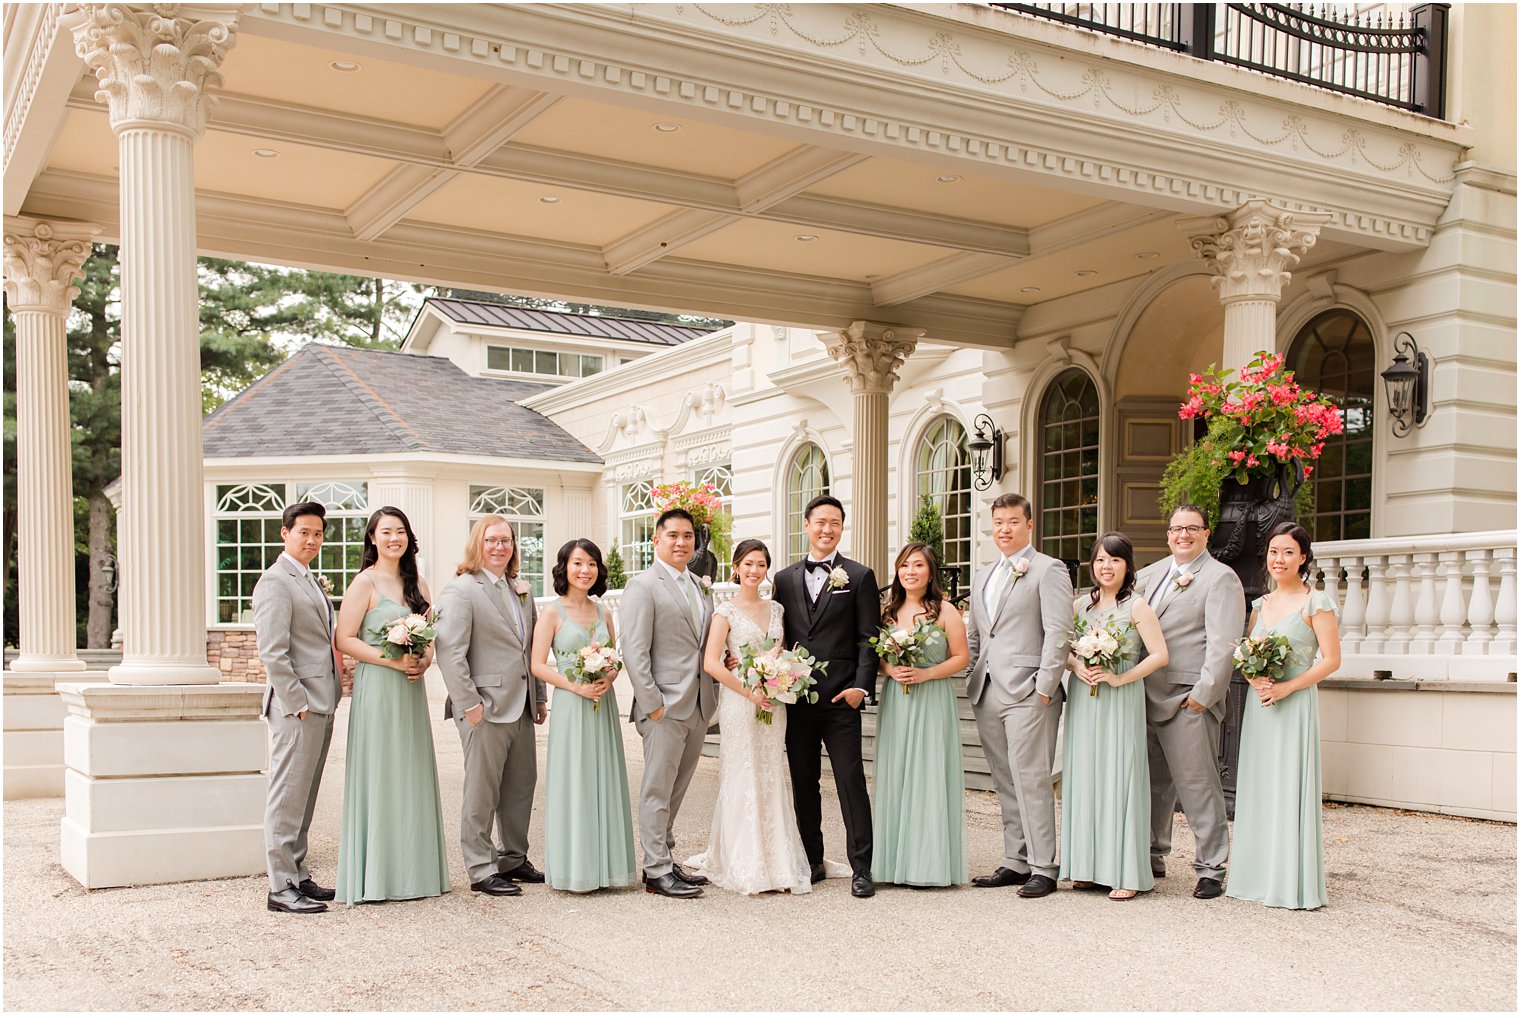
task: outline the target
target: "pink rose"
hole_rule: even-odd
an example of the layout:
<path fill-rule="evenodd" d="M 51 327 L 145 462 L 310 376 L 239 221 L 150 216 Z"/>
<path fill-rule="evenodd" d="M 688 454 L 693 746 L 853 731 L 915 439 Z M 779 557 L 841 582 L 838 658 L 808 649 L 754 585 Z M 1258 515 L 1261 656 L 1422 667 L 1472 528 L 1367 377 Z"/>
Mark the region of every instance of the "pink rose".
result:
<path fill-rule="evenodd" d="M 531 590 L 529 583 L 521 579 L 514 579 L 514 591 L 520 597 L 528 595 Z"/>

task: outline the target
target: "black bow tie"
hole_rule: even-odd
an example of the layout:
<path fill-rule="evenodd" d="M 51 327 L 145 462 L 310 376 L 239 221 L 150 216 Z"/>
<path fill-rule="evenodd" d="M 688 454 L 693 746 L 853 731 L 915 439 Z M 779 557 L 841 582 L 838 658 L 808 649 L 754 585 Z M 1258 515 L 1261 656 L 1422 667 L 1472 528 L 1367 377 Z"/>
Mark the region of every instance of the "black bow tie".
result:
<path fill-rule="evenodd" d="M 822 561 L 818 561 L 810 559 L 806 559 L 803 564 L 808 572 L 820 569 L 826 570 L 831 570 L 834 565 L 831 561 L 826 560 Z"/>

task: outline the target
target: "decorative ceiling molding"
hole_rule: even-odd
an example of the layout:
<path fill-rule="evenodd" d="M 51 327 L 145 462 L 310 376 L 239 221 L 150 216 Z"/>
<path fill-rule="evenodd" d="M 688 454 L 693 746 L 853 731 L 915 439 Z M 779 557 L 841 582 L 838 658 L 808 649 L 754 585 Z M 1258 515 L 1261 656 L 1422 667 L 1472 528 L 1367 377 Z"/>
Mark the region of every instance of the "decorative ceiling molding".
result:
<path fill-rule="evenodd" d="M 608 244 L 602 251 L 607 270 L 614 275 L 624 275 L 660 258 L 667 253 L 740 220 L 739 216 L 694 209 L 684 209 L 667 215 Z"/>

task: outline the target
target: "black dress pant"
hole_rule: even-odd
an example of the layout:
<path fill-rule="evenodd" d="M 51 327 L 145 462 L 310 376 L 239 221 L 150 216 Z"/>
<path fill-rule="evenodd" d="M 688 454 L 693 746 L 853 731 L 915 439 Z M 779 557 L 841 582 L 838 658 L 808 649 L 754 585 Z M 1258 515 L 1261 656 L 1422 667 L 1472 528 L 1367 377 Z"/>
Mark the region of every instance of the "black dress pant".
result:
<path fill-rule="evenodd" d="M 824 856 L 820 784 L 821 774 L 821 748 L 827 750 L 834 776 L 846 832 L 849 863 L 856 875 L 870 875 L 872 854 L 871 810 L 862 756 L 860 711 L 843 702 L 830 702 L 821 695 L 818 704 L 787 706 L 786 742 L 796 815 L 801 839 L 810 864 L 822 863 Z"/>

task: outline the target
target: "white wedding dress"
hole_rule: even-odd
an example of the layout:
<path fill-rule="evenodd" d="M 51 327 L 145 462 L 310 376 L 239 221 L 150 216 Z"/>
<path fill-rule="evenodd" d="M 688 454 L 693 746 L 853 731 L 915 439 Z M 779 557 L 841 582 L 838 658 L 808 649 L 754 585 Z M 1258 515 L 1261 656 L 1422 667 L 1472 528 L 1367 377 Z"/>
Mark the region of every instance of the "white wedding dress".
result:
<path fill-rule="evenodd" d="M 810 868 L 797 828 L 785 754 L 786 706 L 777 703 L 770 726 L 755 719 L 756 705 L 746 697 L 721 686 L 718 710 L 721 738 L 718 794 L 707 852 L 692 858 L 686 863 L 726 890 L 749 895 L 786 889 L 795 894 L 811 892 Z M 716 611 L 729 623 L 727 650 L 737 659 L 742 646 L 783 639 L 782 605 L 772 602 L 769 629 L 762 630 L 732 603 L 721 604 Z"/>

